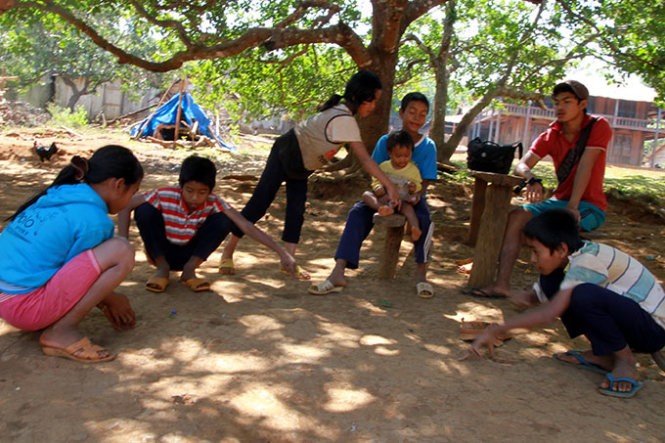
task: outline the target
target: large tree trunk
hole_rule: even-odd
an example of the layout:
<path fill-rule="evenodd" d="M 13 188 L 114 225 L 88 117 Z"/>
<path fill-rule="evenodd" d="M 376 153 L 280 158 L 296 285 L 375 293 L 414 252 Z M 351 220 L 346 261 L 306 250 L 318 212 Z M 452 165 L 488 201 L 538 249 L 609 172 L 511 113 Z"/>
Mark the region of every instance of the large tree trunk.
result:
<path fill-rule="evenodd" d="M 368 69 L 378 75 L 382 83 L 382 89 L 381 96 L 377 103 L 376 109 L 372 115 L 360 120 L 360 125 L 363 139 L 370 153 L 372 152 L 376 143 L 381 136 L 387 132 L 388 128 L 394 84 L 395 68 L 397 61 L 397 54 L 382 54 L 375 50 L 372 53 L 372 62 Z"/>
<path fill-rule="evenodd" d="M 454 27 L 457 18 L 455 4 L 454 0 L 447 1 L 445 7 L 446 13 L 444 23 L 444 28 L 439 51 L 436 57 L 431 57 L 430 61 L 434 66 L 436 88 L 433 106 L 434 111 L 430 133 L 430 136 L 437 146 L 437 162 L 448 163 L 453 152 L 448 153 L 445 149 L 445 119 L 447 112 L 447 108 L 449 83 L 451 74 L 454 70 L 454 61 L 450 53 L 453 38 L 455 34 Z"/>
<path fill-rule="evenodd" d="M 72 113 L 75 112 L 75 108 L 81 96 L 87 94 L 87 82 L 84 82 L 84 86 L 80 89 L 77 88 L 75 81 L 70 78 L 66 76 L 61 76 L 64 83 L 70 88 L 71 92 L 71 96 L 69 97 L 67 107 Z"/>
<path fill-rule="evenodd" d="M 434 110 L 430 132 L 430 137 L 435 143 L 437 147 L 437 161 L 447 163 L 453 153 L 446 152 L 445 127 L 445 120 L 447 107 L 449 75 L 447 70 L 444 68 L 435 70 L 435 76 L 436 90 L 433 105 Z"/>

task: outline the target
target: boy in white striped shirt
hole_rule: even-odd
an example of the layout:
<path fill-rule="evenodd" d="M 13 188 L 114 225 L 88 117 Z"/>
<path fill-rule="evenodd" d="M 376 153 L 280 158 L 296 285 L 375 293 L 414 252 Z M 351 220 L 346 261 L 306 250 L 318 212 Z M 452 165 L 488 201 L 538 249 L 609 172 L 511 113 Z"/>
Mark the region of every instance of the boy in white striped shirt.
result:
<path fill-rule="evenodd" d="M 528 222 L 523 231 L 528 245 L 532 248 L 532 259 L 541 275 L 533 289 L 512 296 L 510 300 L 517 305 L 527 307 L 542 303 L 538 307 L 508 320 L 503 324 L 490 326 L 473 342 L 469 354 L 480 355 L 481 347 L 488 346 L 490 353 L 496 336 L 505 336 L 510 329 L 544 327 L 560 317 L 571 338 L 584 334 L 591 343 L 591 349 L 586 351 L 570 351 L 553 356 L 558 360 L 577 367 L 605 373 L 605 378 L 598 388 L 602 394 L 623 398 L 632 397 L 643 385 L 637 378 L 636 364 L 633 352 L 651 353 L 659 366 L 665 371 L 665 291 L 653 275 L 634 258 L 608 245 L 580 240 L 577 223 L 572 213 L 565 209 L 556 209 L 542 213 Z"/>

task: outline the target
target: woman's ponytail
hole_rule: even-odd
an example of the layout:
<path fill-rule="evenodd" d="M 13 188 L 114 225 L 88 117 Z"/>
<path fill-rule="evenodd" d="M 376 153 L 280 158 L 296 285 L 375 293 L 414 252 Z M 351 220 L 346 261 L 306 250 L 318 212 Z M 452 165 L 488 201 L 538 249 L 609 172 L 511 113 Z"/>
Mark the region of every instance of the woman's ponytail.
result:
<path fill-rule="evenodd" d="M 5 220 L 9 221 L 14 220 L 18 215 L 47 193 L 48 189 L 56 186 L 83 183 L 93 184 L 100 183 L 110 178 L 123 178 L 127 187 L 143 179 L 144 172 L 140 163 L 129 149 L 116 145 L 107 145 L 95 151 L 89 160 L 78 156 L 72 157 L 69 164 L 62 169 L 50 185 L 21 205 L 16 212 Z"/>
<path fill-rule="evenodd" d="M 333 94 L 324 104 L 319 107 L 318 111 L 321 112 L 331 108 L 337 105 L 341 102 L 342 96 L 338 94 Z"/>

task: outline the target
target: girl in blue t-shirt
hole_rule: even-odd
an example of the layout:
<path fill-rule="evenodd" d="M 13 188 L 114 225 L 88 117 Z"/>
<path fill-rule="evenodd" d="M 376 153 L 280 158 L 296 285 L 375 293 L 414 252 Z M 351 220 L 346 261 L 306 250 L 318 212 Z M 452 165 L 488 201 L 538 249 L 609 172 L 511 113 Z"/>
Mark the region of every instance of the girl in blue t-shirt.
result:
<path fill-rule="evenodd" d="M 113 238 L 114 225 L 108 214 L 115 214 L 124 208 L 138 189 L 143 176 L 143 168 L 130 150 L 121 146 L 109 145 L 96 150 L 88 161 L 76 155 L 49 187 L 26 202 L 9 218 L 10 222 L 0 235 L 0 250 L 4 251 L 0 258 L 0 317 L 17 328 L 30 331 L 44 329 L 40 337 L 40 344 L 45 354 L 90 363 L 114 360 L 116 354 L 94 344 L 78 330 L 78 325 L 95 305 L 102 310 L 115 329 L 120 330 L 131 328 L 135 325 L 135 315 L 127 298 L 114 291 L 130 272 L 134 264 L 134 249 L 125 239 Z"/>

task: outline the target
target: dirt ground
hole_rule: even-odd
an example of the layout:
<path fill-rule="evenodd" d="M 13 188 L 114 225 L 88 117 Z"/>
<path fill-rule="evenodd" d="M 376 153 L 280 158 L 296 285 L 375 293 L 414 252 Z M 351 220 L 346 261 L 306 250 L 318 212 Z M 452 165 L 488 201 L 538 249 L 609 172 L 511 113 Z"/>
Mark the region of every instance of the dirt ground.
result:
<path fill-rule="evenodd" d="M 137 265 L 120 290 L 130 298 L 139 318 L 135 330 L 116 334 L 100 312 L 93 312 L 81 327 L 95 341 L 121 354 L 115 362 L 91 366 L 41 355 L 37 333 L 20 332 L 0 321 L 0 441 L 27 442 L 383 442 L 516 441 L 665 442 L 665 377 L 648 356 L 639 356 L 639 374 L 646 384 L 633 400 L 604 397 L 595 390 L 603 376 L 562 365 L 551 358 L 553 352 L 587 347 L 583 339 L 569 340 L 560 323 L 514 338 L 498 349 L 496 360 L 458 361 L 465 345 L 457 335 L 460 319 L 497 320 L 516 314 L 507 301 L 474 299 L 461 294 L 468 277 L 457 272 L 457 261 L 473 256 L 465 242 L 468 230 L 471 189 L 441 181 L 428 197 L 436 230 L 429 276 L 437 294 L 429 301 L 416 297 L 410 243 L 404 241 L 397 278 L 387 282 L 376 278 L 382 231 L 374 231 L 363 248 L 361 270 L 349 273 L 349 286 L 341 294 L 321 297 L 307 295 L 308 283 L 284 277 L 274 253 L 249 239 L 240 244 L 235 277 L 218 275 L 219 251 L 204 264 L 202 274 L 215 282 L 210 293 L 193 294 L 173 280 L 166 294 L 146 293 L 143 285 L 152 271 L 145 259 L 135 227 L 132 232 L 137 251 Z M 74 153 L 86 153 L 113 140 L 133 148 L 149 173 L 141 189 L 176 183 L 178 164 L 190 152 L 131 142 L 124 134 L 80 135 L 54 130 L 18 130 L 0 132 L 0 215 L 3 219 L 39 187 L 49 183 Z M 640 259 L 663 281 L 665 277 L 665 228 L 662 221 L 639 210 L 636 205 L 611 201 L 608 221 L 596 238 L 624 249 Z M 309 200 L 299 261 L 318 281 L 327 276 L 347 212 L 363 189 L 341 197 Z M 242 155 L 220 154 L 218 193 L 239 209 L 249 197 L 254 181 L 220 180 L 226 174 L 259 175 L 265 152 L 246 145 Z M 276 238 L 280 235 L 284 196 L 281 191 L 268 216 L 258 224 Z M 35 139 L 60 144 L 62 154 L 42 165 L 29 149 Z M 525 286 L 535 279 L 524 254 L 514 273 L 514 286 Z"/>

